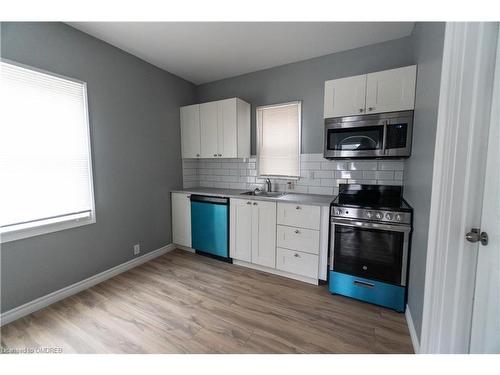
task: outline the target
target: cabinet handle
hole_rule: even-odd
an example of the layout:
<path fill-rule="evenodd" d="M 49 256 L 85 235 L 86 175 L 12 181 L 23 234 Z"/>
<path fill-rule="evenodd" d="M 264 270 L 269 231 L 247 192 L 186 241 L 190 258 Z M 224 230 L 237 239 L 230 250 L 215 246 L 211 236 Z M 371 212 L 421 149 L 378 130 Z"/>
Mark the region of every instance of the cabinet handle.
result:
<path fill-rule="evenodd" d="M 369 107 L 368 110 L 371 111 L 375 109 L 375 107 Z"/>
<path fill-rule="evenodd" d="M 300 256 L 297 252 L 296 254 L 295 252 L 294 257 L 299 258 L 300 258 Z"/>
<path fill-rule="evenodd" d="M 247 205 L 251 205 L 251 202 L 247 201 L 246 203 Z"/>
<path fill-rule="evenodd" d="M 359 111 L 361 113 L 365 110 L 362 108 L 360 108 Z"/>
<path fill-rule="evenodd" d="M 254 206 L 257 205 L 257 202 L 254 202 L 253 204 Z"/>
<path fill-rule="evenodd" d="M 196 157 L 200 157 L 200 154 L 196 154 Z"/>
<path fill-rule="evenodd" d="M 356 280 L 354 280 L 353 283 L 354 285 L 368 288 L 372 288 L 376 285 L 374 284 L 362 281 Z"/>
<path fill-rule="evenodd" d="M 296 209 L 299 210 L 302 208 L 300 206 L 296 206 Z"/>
<path fill-rule="evenodd" d="M 296 229 L 294 232 L 294 233 L 299 234 L 300 232 L 300 231 Z"/>
<path fill-rule="evenodd" d="M 212 155 L 215 157 L 217 157 L 217 154 Z"/>
<path fill-rule="evenodd" d="M 219 157 L 222 157 L 222 154 L 218 154 Z"/>

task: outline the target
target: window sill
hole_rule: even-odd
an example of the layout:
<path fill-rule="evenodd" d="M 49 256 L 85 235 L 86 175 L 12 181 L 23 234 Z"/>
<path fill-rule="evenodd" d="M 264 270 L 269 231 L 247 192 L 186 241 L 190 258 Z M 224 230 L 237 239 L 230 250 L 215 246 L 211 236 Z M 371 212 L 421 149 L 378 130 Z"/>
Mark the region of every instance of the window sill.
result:
<path fill-rule="evenodd" d="M 70 217 L 65 217 L 56 222 L 46 223 L 42 224 L 38 222 L 36 226 L 0 232 L 0 243 L 5 243 L 27 238 L 59 231 L 86 225 L 96 223 L 95 214 L 91 213 L 83 217 L 76 217 L 73 215 Z"/>

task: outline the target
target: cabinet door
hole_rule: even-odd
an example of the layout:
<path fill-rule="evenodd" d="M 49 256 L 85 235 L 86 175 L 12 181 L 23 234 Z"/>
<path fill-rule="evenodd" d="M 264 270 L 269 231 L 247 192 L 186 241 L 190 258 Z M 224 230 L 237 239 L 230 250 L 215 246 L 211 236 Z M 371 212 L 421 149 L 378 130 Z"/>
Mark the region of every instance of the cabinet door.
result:
<path fill-rule="evenodd" d="M 250 201 L 238 199 L 230 199 L 230 254 L 231 258 L 248 262 L 251 262 L 252 258 L 252 202 Z"/>
<path fill-rule="evenodd" d="M 397 111 L 410 110 L 414 110 L 416 73 L 416 65 L 406 67 L 378 72 L 367 74 L 367 81 L 366 106 L 367 113 L 377 113 Z"/>
<path fill-rule="evenodd" d="M 233 158 L 237 157 L 237 102 L 236 98 L 222 100 L 218 102 L 218 156 L 226 158 Z"/>
<path fill-rule="evenodd" d="M 201 153 L 200 148 L 200 110 L 199 112 L 200 105 L 195 105 L 185 106 L 180 108 L 181 137 L 181 142 L 182 158 L 199 158 Z"/>
<path fill-rule="evenodd" d="M 275 268 L 276 264 L 276 203 L 272 202 L 253 201 L 252 206 L 252 263 L 268 267 Z"/>
<path fill-rule="evenodd" d="M 201 140 L 201 158 L 213 158 L 218 157 L 218 102 L 210 102 L 206 103 L 200 104 L 200 118 Z"/>
<path fill-rule="evenodd" d="M 363 114 L 365 111 L 366 75 L 359 75 L 345 78 L 327 81 L 325 83 L 324 106 L 324 118 L 338 117 L 343 116 Z"/>
<path fill-rule="evenodd" d="M 191 211 L 189 194 L 177 193 L 172 193 L 171 199 L 172 203 L 172 233 L 173 243 L 191 248 Z"/>

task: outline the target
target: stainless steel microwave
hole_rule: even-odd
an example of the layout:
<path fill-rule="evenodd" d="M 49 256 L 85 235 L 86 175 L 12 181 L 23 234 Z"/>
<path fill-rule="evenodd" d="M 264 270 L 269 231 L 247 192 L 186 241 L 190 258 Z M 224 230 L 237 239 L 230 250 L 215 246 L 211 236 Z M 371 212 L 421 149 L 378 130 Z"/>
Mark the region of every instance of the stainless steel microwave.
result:
<path fill-rule="evenodd" d="M 413 118 L 413 111 L 396 112 L 325 119 L 324 150 L 324 157 L 332 159 L 351 158 L 402 158 L 409 157 L 411 153 Z"/>

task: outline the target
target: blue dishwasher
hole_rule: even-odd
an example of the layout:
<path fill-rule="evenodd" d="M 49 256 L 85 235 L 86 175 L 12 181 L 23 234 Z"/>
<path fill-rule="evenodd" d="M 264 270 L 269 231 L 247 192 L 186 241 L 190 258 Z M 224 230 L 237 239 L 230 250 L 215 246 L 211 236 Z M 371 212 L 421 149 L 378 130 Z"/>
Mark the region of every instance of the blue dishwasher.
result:
<path fill-rule="evenodd" d="M 222 260 L 230 261 L 229 254 L 229 199 L 227 198 L 197 195 L 192 194 L 190 198 L 191 202 L 192 247 L 199 253 L 210 255 Z"/>

